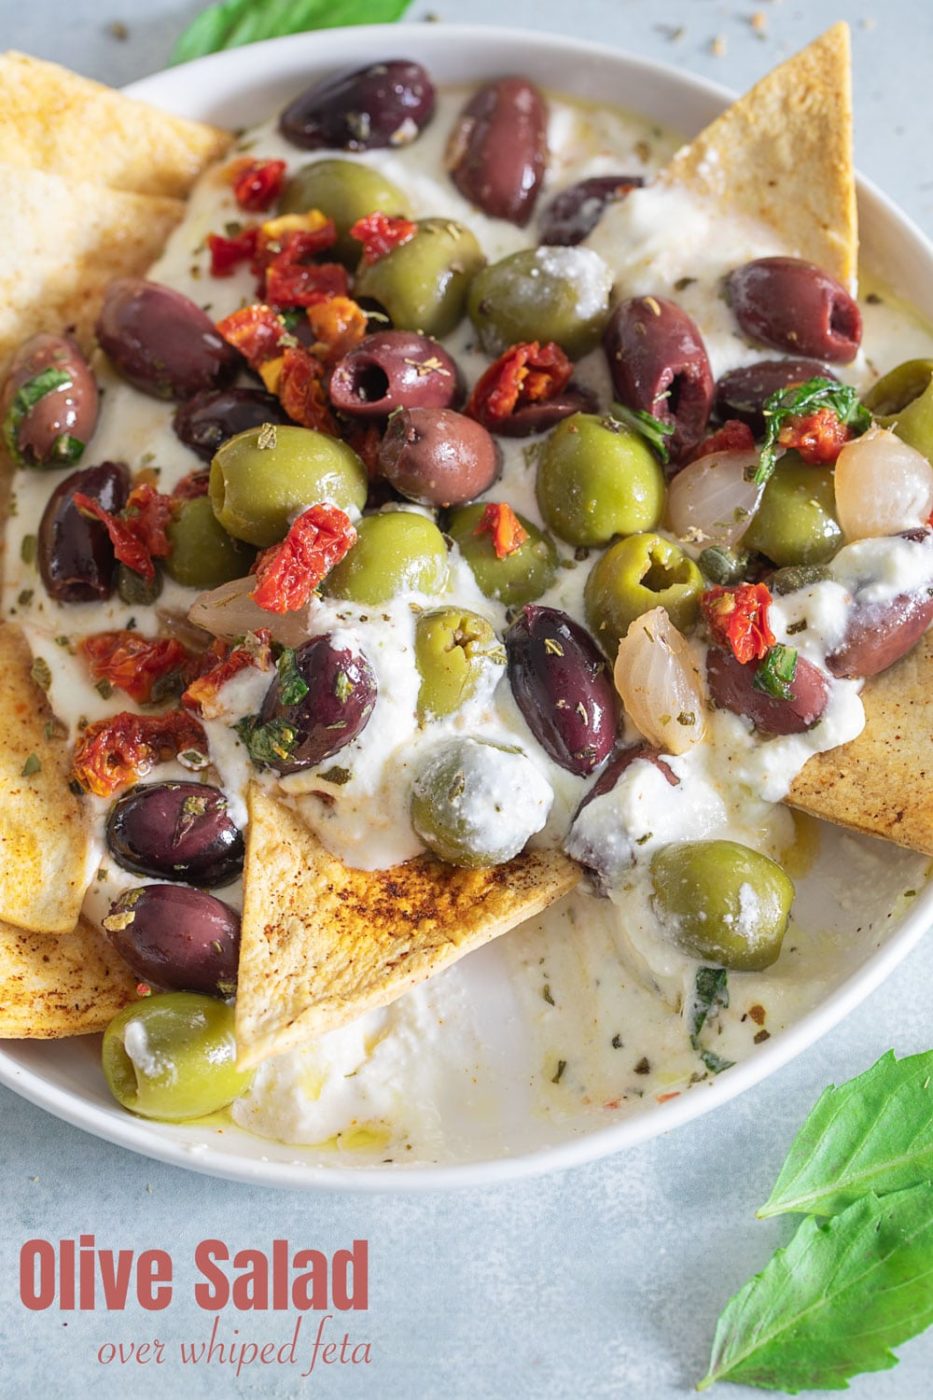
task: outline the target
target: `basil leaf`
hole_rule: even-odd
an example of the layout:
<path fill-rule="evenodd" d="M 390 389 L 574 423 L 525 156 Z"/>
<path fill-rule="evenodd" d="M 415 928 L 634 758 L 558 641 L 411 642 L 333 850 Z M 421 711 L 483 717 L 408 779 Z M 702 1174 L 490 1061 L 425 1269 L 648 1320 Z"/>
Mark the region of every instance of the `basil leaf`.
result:
<path fill-rule="evenodd" d="M 257 715 L 245 716 L 233 726 L 248 752 L 252 761 L 257 767 L 273 766 L 290 758 L 297 744 L 298 736 L 294 727 L 282 719 L 274 719 L 261 724 Z"/>
<path fill-rule="evenodd" d="M 805 1219 L 786 1248 L 778 1250 L 769 1263 L 731 1298 L 719 1319 L 708 1372 L 697 1388 L 702 1391 L 721 1379 L 794 1393 L 806 1388 L 843 1389 L 851 1375 L 892 1368 L 897 1362 L 890 1349 L 920 1332 L 933 1321 L 933 1183 L 929 1182 L 882 1198 L 870 1194 L 830 1220 Z"/>
<path fill-rule="evenodd" d="M 19 430 L 26 415 L 46 395 L 58 389 L 71 387 L 73 380 L 69 372 L 53 367 L 48 367 L 19 387 L 13 398 L 3 423 L 2 430 L 3 441 L 12 459 L 19 465 L 28 465 L 19 449 L 18 440 Z M 84 446 L 80 443 L 77 457 L 68 457 L 68 461 L 77 461 Z"/>
<path fill-rule="evenodd" d="M 757 1213 L 760 1219 L 791 1211 L 819 1215 L 835 1214 L 869 1191 L 882 1195 L 933 1179 L 933 1050 L 897 1060 L 890 1050 L 869 1070 L 838 1087 L 832 1085 L 824 1091 L 795 1138 L 770 1197 Z"/>
<path fill-rule="evenodd" d="M 818 376 L 801 384 L 774 391 L 763 404 L 766 433 L 754 479 L 758 485 L 768 480 L 776 464 L 779 433 L 789 419 L 814 412 L 822 408 L 830 408 L 843 424 L 851 427 L 859 434 L 871 427 L 871 414 L 860 402 L 857 390 L 850 386 Z"/>
<path fill-rule="evenodd" d="M 674 425 L 659 419 L 645 410 L 633 410 L 618 402 L 614 402 L 611 409 L 611 418 L 642 436 L 653 449 L 663 465 L 667 465 L 669 461 L 669 452 L 665 439 L 673 435 L 675 431 Z"/>
<path fill-rule="evenodd" d="M 204 10 L 184 31 L 174 46 L 170 59 L 171 64 L 183 63 L 208 54 L 270 38 L 312 30 L 372 23 L 390 23 L 400 19 L 410 5 L 410 0 L 222 0 Z"/>
<path fill-rule="evenodd" d="M 298 703 L 308 694 L 309 688 L 297 667 L 295 660 L 295 650 L 286 647 L 282 651 L 276 664 L 279 680 L 279 693 L 281 702 L 286 705 L 292 705 Z"/>
<path fill-rule="evenodd" d="M 693 997 L 690 1014 L 690 1036 L 693 1047 L 698 1049 L 698 1036 L 708 1018 L 729 1006 L 728 975 L 726 968 L 702 966 L 696 972 Z"/>
<path fill-rule="evenodd" d="M 784 700 L 789 700 L 793 698 L 792 686 L 797 672 L 798 651 L 794 648 L 778 643 L 771 647 L 757 668 L 753 678 L 753 687 L 773 698 Z"/>

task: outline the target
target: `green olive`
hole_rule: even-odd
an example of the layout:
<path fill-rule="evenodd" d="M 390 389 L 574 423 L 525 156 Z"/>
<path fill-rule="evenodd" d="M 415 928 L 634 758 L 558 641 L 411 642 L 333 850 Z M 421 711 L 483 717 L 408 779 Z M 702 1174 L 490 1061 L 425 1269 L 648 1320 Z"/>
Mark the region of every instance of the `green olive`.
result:
<path fill-rule="evenodd" d="M 167 1121 L 179 1121 L 199 1117 L 224 1107 L 247 1089 L 252 1073 L 237 1070 L 233 1008 L 221 1000 L 190 992 L 170 992 L 142 999 L 123 1010 L 108 1025 L 102 1041 L 102 1068 L 111 1092 L 122 1106 L 144 1117 Z"/>
<path fill-rule="evenodd" d="M 773 964 L 779 956 L 795 892 L 793 882 L 777 863 L 749 847 L 727 840 L 707 840 L 672 844 L 657 851 L 650 864 L 656 908 L 675 939 L 692 957 L 739 971 L 759 971 Z"/>
<path fill-rule="evenodd" d="M 172 551 L 164 563 L 165 570 L 176 582 L 192 588 L 209 589 L 248 574 L 255 555 L 251 548 L 227 533 L 215 516 L 210 500 L 206 495 L 184 501 L 178 514 L 167 530 Z"/>
<path fill-rule="evenodd" d="M 267 547 L 284 538 L 293 517 L 306 507 L 326 501 L 342 509 L 362 509 L 369 491 L 366 468 L 350 447 L 338 439 L 307 427 L 267 425 L 247 430 L 225 441 L 216 454 L 211 465 L 209 498 L 215 514 L 222 527 L 235 538 L 260 547 Z"/>
<path fill-rule="evenodd" d="M 881 378 L 865 396 L 864 403 L 882 426 L 893 429 L 901 439 L 921 452 L 933 463 L 933 359 L 915 359 L 902 364 Z"/>
<path fill-rule="evenodd" d="M 325 590 L 330 596 L 370 605 L 385 603 L 401 592 L 439 593 L 445 589 L 448 573 L 448 554 L 443 535 L 432 521 L 415 512 L 394 510 L 366 517 L 359 522 L 357 541 L 326 579 Z"/>
<path fill-rule="evenodd" d="M 450 334 L 463 317 L 470 283 L 485 262 L 480 247 L 471 230 L 452 221 L 440 219 L 419 220 L 414 236 L 371 264 L 362 263 L 358 269 L 354 293 L 357 298 L 373 298 L 384 308 L 396 329 L 415 331 L 437 338 Z"/>
<path fill-rule="evenodd" d="M 556 341 L 574 360 L 596 347 L 608 312 L 612 277 L 605 263 L 592 250 L 576 247 L 543 247 L 515 252 L 480 272 L 471 285 L 467 307 L 485 353 L 495 357 L 515 342 Z"/>
<path fill-rule="evenodd" d="M 537 477 L 537 499 L 546 524 L 559 536 L 575 546 L 598 546 L 607 544 L 615 535 L 626 535 L 655 528 L 659 521 L 664 507 L 665 489 L 661 466 L 641 436 L 611 418 L 577 413 L 561 421 L 548 437 L 540 454 Z"/>
<path fill-rule="evenodd" d="M 338 235 L 334 253 L 343 262 L 355 266 L 360 256 L 360 243 L 349 236 L 349 230 L 356 221 L 377 210 L 393 217 L 410 215 L 410 205 L 406 196 L 395 184 L 374 168 L 360 162 L 343 159 L 324 159 L 300 167 L 288 181 L 279 207 L 281 213 L 305 213 L 315 209 L 333 219 Z"/>
<path fill-rule="evenodd" d="M 822 563 L 832 557 L 842 545 L 842 532 L 836 517 L 832 469 L 807 465 L 795 452 L 788 452 L 778 463 L 764 490 L 757 511 L 742 539 L 743 547 L 759 551 L 778 566 Z"/>
<path fill-rule="evenodd" d="M 448 532 L 471 569 L 478 585 L 485 596 L 498 600 L 508 606 L 525 604 L 534 600 L 547 590 L 553 582 L 558 568 L 558 555 L 552 539 L 522 515 L 516 516 L 529 537 L 517 549 L 501 558 L 496 555 L 490 533 L 476 533 L 485 508 L 483 504 L 472 504 L 452 512 L 448 525 Z"/>
<path fill-rule="evenodd" d="M 615 543 L 596 561 L 588 576 L 585 592 L 586 617 L 590 629 L 609 657 L 614 660 L 620 642 L 634 619 L 658 606 L 664 607 L 679 631 L 688 630 L 696 621 L 700 595 L 706 585 L 700 570 L 679 546 L 656 534 L 646 533 L 631 536 Z"/>
<path fill-rule="evenodd" d="M 415 659 L 421 678 L 418 700 L 418 717 L 420 722 L 454 713 L 475 693 L 482 679 L 492 669 L 500 672 L 506 661 L 505 650 L 490 623 L 476 613 L 454 607 L 447 607 L 423 613 L 418 619 L 415 640 Z"/>
<path fill-rule="evenodd" d="M 412 790 L 411 813 L 414 830 L 427 847 L 442 860 L 459 866 L 484 867 L 501 864 L 517 855 L 533 835 L 545 825 L 553 798 L 552 788 L 538 768 L 521 752 L 476 739 L 459 739 L 431 751 L 418 768 Z"/>

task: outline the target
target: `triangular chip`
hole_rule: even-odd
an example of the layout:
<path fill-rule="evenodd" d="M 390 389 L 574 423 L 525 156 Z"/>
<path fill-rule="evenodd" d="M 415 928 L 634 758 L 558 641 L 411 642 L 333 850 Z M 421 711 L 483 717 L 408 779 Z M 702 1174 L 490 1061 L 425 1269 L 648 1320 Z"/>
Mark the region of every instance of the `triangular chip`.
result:
<path fill-rule="evenodd" d="M 31 678 L 32 655 L 20 630 L 7 623 L 0 625 L 0 881 L 0 918 L 17 926 L 46 933 L 66 933 L 75 928 L 89 877 L 90 838 L 81 800 L 69 790 L 70 758 L 68 745 L 59 737 L 53 737 L 44 695 Z"/>
<path fill-rule="evenodd" d="M 83 921 L 70 933 L 52 937 L 39 933 L 25 932 L 0 922 L 0 1038 L 54 1039 L 103 1030 L 114 1015 L 134 999 L 138 980 L 98 931 Z"/>
<path fill-rule="evenodd" d="M 240 1066 L 248 1067 L 356 1018 L 368 1009 L 385 1005 L 465 955 L 541 911 L 577 885 L 579 869 L 558 851 L 530 851 L 503 865 L 483 870 L 458 869 L 424 856 L 390 869 L 367 871 L 349 868 L 328 853 L 296 813 L 254 784 L 250 794 L 236 1024 Z"/>
<path fill-rule="evenodd" d="M 726 218 L 730 210 L 765 221 L 779 232 L 788 250 L 821 266 L 850 288 L 856 284 L 858 242 L 856 200 L 852 152 L 852 116 L 849 29 L 840 21 L 799 53 L 770 72 L 675 156 L 659 177 L 661 182 L 679 185 L 716 202 Z"/>
<path fill-rule="evenodd" d="M 0 185 L 3 189 L 3 257 L 0 269 L 0 382 L 11 353 L 28 336 L 40 330 L 59 332 L 72 325 L 85 348 L 92 343 L 94 323 L 105 285 L 113 278 L 144 272 L 162 250 L 169 233 L 181 217 L 185 206 L 180 200 L 110 191 L 92 183 L 70 181 L 54 174 L 0 164 Z"/>
<path fill-rule="evenodd" d="M 885 838 L 933 857 L 933 632 L 928 632 L 911 654 L 889 670 L 866 683 L 863 695 L 867 722 L 862 734 L 848 745 L 812 757 L 793 784 L 788 801 L 813 815 Z"/>
<path fill-rule="evenodd" d="M 130 98 L 57 65 L 14 52 L 0 54 L 0 163 L 34 169 L 127 192 L 161 196 L 184 197 L 203 168 L 223 154 L 231 139 L 229 134 L 213 127 L 180 118 Z"/>

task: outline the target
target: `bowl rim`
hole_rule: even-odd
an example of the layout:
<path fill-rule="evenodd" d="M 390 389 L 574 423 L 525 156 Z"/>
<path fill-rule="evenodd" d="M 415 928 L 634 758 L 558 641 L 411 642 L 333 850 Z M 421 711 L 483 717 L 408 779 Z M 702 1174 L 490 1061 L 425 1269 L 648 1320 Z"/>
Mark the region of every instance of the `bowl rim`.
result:
<path fill-rule="evenodd" d="M 200 1142 L 187 1144 L 164 1130 L 166 1126 L 87 1101 L 19 1061 L 14 1047 L 42 1044 L 34 1041 L 0 1042 L 0 1083 L 50 1114 L 111 1143 L 164 1163 L 244 1184 L 289 1189 L 389 1193 L 490 1186 L 564 1170 L 592 1162 L 671 1131 L 724 1104 L 782 1068 L 839 1023 L 870 995 L 919 942 L 933 918 L 933 880 L 929 880 L 894 934 L 812 1010 L 732 1069 L 647 1112 L 575 1134 L 566 1140 L 513 1155 L 433 1165 L 329 1165 L 246 1156 Z M 127 94 L 175 110 L 203 106 L 187 100 L 187 93 L 200 91 L 199 79 L 247 62 L 253 74 L 274 73 L 280 54 L 307 51 L 312 62 L 327 62 L 327 50 L 351 37 L 360 42 L 385 39 L 392 47 L 405 48 L 414 24 L 346 27 L 267 40 L 243 50 L 229 50 L 155 73 L 122 89 Z M 513 27 L 444 24 L 418 26 L 415 46 L 421 52 L 447 49 L 461 42 L 522 45 L 538 54 L 613 62 L 650 79 L 654 75 L 723 109 L 736 97 L 730 88 L 664 63 L 629 53 L 623 49 L 554 32 L 541 33 Z M 856 175 L 860 208 L 893 225 L 933 267 L 933 245 L 911 218 L 870 180 Z"/>

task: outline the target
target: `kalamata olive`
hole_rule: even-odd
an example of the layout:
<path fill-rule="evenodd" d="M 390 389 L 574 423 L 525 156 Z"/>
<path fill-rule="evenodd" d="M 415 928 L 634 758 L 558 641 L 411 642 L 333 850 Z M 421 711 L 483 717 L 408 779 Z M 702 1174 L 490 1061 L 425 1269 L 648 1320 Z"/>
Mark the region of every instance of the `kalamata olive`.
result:
<path fill-rule="evenodd" d="M 701 333 L 689 315 L 673 302 L 652 296 L 643 296 L 622 301 L 612 310 L 602 340 L 615 390 L 621 402 L 630 409 L 644 411 L 673 427 L 673 434 L 666 441 L 674 463 L 687 456 L 702 439 L 710 413 L 714 385 L 709 361 Z"/>
<path fill-rule="evenodd" d="M 919 640 L 933 620 L 933 595 L 925 589 L 919 592 L 901 594 L 888 602 L 857 604 L 851 612 L 843 641 L 837 650 L 827 658 L 827 667 L 834 676 L 844 678 L 871 677 L 887 669 L 904 656 Z"/>
<path fill-rule="evenodd" d="M 79 346 L 70 336 L 40 333 L 27 340 L 14 355 L 0 403 L 0 422 L 4 441 L 18 463 L 28 466 L 60 466 L 77 463 L 94 432 L 98 409 L 98 395 L 96 382 Z"/>
<path fill-rule="evenodd" d="M 731 653 L 717 647 L 710 647 L 707 657 L 707 677 L 711 698 L 718 707 L 749 718 L 760 732 L 778 735 L 801 733 L 812 727 L 821 717 L 828 701 L 828 684 L 822 672 L 805 658 L 798 656 L 795 676 L 791 684 L 792 698 L 786 700 L 774 697 L 755 687 L 754 682 L 756 667 L 754 663 L 742 664 Z"/>
<path fill-rule="evenodd" d="M 596 781 L 582 799 L 577 809 L 574 819 L 595 799 L 605 795 L 613 790 L 624 773 L 635 760 L 643 760 L 652 764 L 662 773 L 669 785 L 678 786 L 680 781 L 659 751 L 644 743 L 636 743 L 618 749 L 606 765 Z"/>
<path fill-rule="evenodd" d="M 332 403 L 339 411 L 363 419 L 382 419 L 399 408 L 441 409 L 451 407 L 461 396 L 460 376 L 455 362 L 440 343 L 430 337 L 407 331 L 382 331 L 366 337 L 337 363 L 330 378 L 329 392 Z"/>
<path fill-rule="evenodd" d="M 294 145 L 307 149 L 365 150 L 406 145 L 413 141 L 430 121 L 434 111 L 435 91 L 427 72 L 419 63 L 406 60 L 388 60 L 349 72 L 344 72 L 313 84 L 289 104 L 281 114 L 279 128 L 283 136 Z"/>
<path fill-rule="evenodd" d="M 127 890 L 113 903 L 102 923 L 116 949 L 138 976 L 165 989 L 195 991 L 219 997 L 230 997 L 236 989 L 241 918 L 235 909 L 208 893 L 179 884 L 150 884 Z"/>
<path fill-rule="evenodd" d="M 519 438 L 546 432 L 564 419 L 578 413 L 592 414 L 598 411 L 598 398 L 589 388 L 571 381 L 563 391 L 551 399 L 543 402 L 532 402 L 518 407 L 505 418 L 496 418 L 489 424 L 490 430 L 498 436 Z"/>
<path fill-rule="evenodd" d="M 609 667 L 590 635 L 566 614 L 556 609 L 527 605 L 505 635 L 508 671 L 513 696 L 532 733 L 556 764 L 582 777 L 594 771 L 610 754 L 616 742 L 620 706 Z"/>
<path fill-rule="evenodd" d="M 222 387 L 232 380 L 242 362 L 238 353 L 220 336 L 207 314 L 191 300 L 174 289 L 140 278 L 122 278 L 109 283 L 97 324 L 98 342 L 123 376 L 140 390 L 156 398 L 184 400 L 204 390 Z"/>
<path fill-rule="evenodd" d="M 498 477 L 501 463 L 499 447 L 486 428 L 476 421 L 450 409 L 414 408 L 400 410 L 390 421 L 379 448 L 379 468 L 388 481 L 405 497 L 420 504 L 445 507 L 464 504 L 487 490 Z"/>
<path fill-rule="evenodd" d="M 48 500 L 39 526 L 37 542 L 37 562 L 45 588 L 54 600 L 61 603 L 78 603 L 106 599 L 112 593 L 116 572 L 116 559 L 106 526 L 101 522 L 83 515 L 72 501 L 76 492 L 98 501 L 108 512 L 117 512 L 124 506 L 129 490 L 129 473 L 124 463 L 107 463 L 75 471 L 57 486 Z"/>
<path fill-rule="evenodd" d="M 603 896 L 608 894 L 610 886 L 621 871 L 632 864 L 631 839 L 618 821 L 606 823 L 598 819 L 594 825 L 588 820 L 578 824 L 578 820 L 594 800 L 610 793 L 635 760 L 644 760 L 656 767 L 670 786 L 678 786 L 680 781 L 659 751 L 644 743 L 639 743 L 620 748 L 613 754 L 596 781 L 582 799 L 574 816 L 565 846 L 566 853 L 586 868 L 597 894 Z"/>
<path fill-rule="evenodd" d="M 792 257 L 769 257 L 753 261 L 733 270 L 726 279 L 726 292 L 734 314 L 742 330 L 752 339 L 787 353 L 846 363 L 854 358 L 861 342 L 862 320 L 858 305 L 842 285 L 815 264 Z"/>
<path fill-rule="evenodd" d="M 645 185 L 641 176 L 610 175 L 588 177 L 559 192 L 544 209 L 539 220 L 541 242 L 549 245 L 572 246 L 579 244 L 595 227 L 607 206 L 621 200 L 634 189 Z"/>
<path fill-rule="evenodd" d="M 453 181 L 463 196 L 488 215 L 524 226 L 531 217 L 546 167 L 548 107 L 541 92 L 525 78 L 510 75 L 483 85 L 466 103 L 449 138 L 446 160 Z"/>
<path fill-rule="evenodd" d="M 816 359 L 765 360 L 727 372 L 716 382 L 713 409 L 715 416 L 722 420 L 737 419 L 747 424 L 757 436 L 764 431 L 763 405 L 771 394 L 816 377 L 835 380 L 836 376 Z"/>
<path fill-rule="evenodd" d="M 208 887 L 230 883 L 242 870 L 244 847 L 242 833 L 228 815 L 226 797 L 221 790 L 205 784 L 178 781 L 136 785 L 119 797 L 110 809 L 105 833 L 111 853 L 120 866 L 135 873 Z"/>
<path fill-rule="evenodd" d="M 174 430 L 179 439 L 205 461 L 210 462 L 222 443 L 244 430 L 261 426 L 265 423 L 285 424 L 290 421 L 277 398 L 258 388 L 231 387 L 200 392 L 176 409 L 172 422 Z"/>
<path fill-rule="evenodd" d="M 281 774 L 301 771 L 333 756 L 360 734 L 369 720 L 377 698 L 377 682 L 371 667 L 362 653 L 335 647 L 329 634 L 313 638 L 294 652 L 294 672 L 285 679 L 278 673 L 267 691 L 250 747 L 254 759 Z M 295 691 L 296 681 L 308 688 L 298 700 L 285 700 L 282 689 Z"/>

